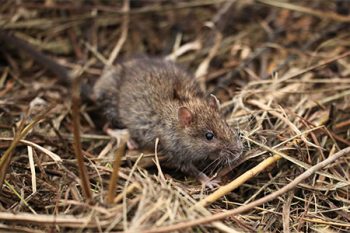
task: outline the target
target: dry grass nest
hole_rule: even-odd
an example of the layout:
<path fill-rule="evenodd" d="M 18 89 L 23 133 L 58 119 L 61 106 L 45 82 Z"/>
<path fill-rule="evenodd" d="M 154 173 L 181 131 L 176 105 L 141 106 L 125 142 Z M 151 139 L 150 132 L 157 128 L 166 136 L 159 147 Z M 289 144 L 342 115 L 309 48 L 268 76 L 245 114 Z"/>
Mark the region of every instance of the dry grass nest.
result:
<path fill-rule="evenodd" d="M 0 50 L 0 231 L 33 232 L 270 232 L 350 232 L 350 226 L 350 82 L 350 4 L 347 0 L 327 1 L 273 1 L 269 0 L 229 1 L 204 0 L 184 1 L 2 1 L 0 8 L 0 29 L 23 39 L 67 68 L 79 82 L 93 83 L 101 74 L 104 67 L 121 59 L 144 54 L 174 60 L 192 72 L 206 92 L 215 94 L 221 102 L 221 108 L 231 126 L 239 129 L 245 144 L 244 160 L 239 166 L 218 171 L 222 181 L 220 187 L 215 190 L 205 189 L 193 179 L 161 167 L 158 162 L 162 155 L 125 150 L 124 144 L 106 135 L 102 129 L 103 125 L 93 115 L 94 107 L 79 99 L 77 84 L 71 88 L 60 84 L 60 79 L 13 45 L 1 43 Z"/>

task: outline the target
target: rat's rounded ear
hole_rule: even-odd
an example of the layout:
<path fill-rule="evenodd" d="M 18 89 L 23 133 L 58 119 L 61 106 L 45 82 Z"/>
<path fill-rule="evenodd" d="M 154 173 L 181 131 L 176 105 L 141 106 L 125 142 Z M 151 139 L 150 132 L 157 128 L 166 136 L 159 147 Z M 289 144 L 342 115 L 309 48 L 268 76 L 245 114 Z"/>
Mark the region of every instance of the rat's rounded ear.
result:
<path fill-rule="evenodd" d="M 178 109 L 178 118 L 179 122 L 182 127 L 186 127 L 190 125 L 191 124 L 193 119 L 193 115 L 190 110 L 186 107 L 183 106 Z"/>
<path fill-rule="evenodd" d="M 220 102 L 215 95 L 211 94 L 210 95 L 208 101 L 209 106 L 213 109 L 217 111 L 219 110 Z"/>

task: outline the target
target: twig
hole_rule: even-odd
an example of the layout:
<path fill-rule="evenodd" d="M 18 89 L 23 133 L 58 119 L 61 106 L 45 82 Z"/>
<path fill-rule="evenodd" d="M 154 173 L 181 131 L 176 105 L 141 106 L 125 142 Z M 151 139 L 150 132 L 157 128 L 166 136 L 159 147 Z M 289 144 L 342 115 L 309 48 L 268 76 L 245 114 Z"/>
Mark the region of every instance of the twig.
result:
<path fill-rule="evenodd" d="M 109 62 L 107 60 L 101 53 L 100 54 L 98 50 L 97 52 L 97 49 L 90 44 L 86 42 L 83 42 L 83 43 L 88 50 L 99 60 L 105 65 Z"/>
<path fill-rule="evenodd" d="M 82 152 L 80 133 L 80 80 L 79 76 L 73 80 L 72 85 L 72 110 L 73 130 L 74 144 L 73 144 L 75 155 L 76 156 L 78 165 L 81 185 L 87 202 L 91 201 L 92 197 L 92 193 L 91 192 L 89 178 L 87 172 L 87 170 L 84 163 L 84 158 Z"/>
<path fill-rule="evenodd" d="M 128 11 L 129 13 L 129 0 L 124 0 L 123 9 L 122 9 L 125 13 L 123 16 L 123 20 L 121 29 L 122 31 L 121 35 L 110 56 L 108 60 L 107 65 L 108 66 L 112 65 L 119 53 L 121 49 L 127 38 L 128 34 L 129 16 Z"/>
<path fill-rule="evenodd" d="M 34 229 L 29 226 L 30 227 L 22 227 L 10 225 L 0 224 L 0 231 L 7 232 L 13 232 L 30 233 L 45 233 L 48 231 L 36 230 Z"/>
<path fill-rule="evenodd" d="M 297 177 L 291 182 L 282 188 L 262 198 L 243 206 L 241 206 L 235 209 L 221 213 L 215 214 L 211 216 L 191 221 L 179 223 L 174 225 L 169 226 L 161 227 L 157 229 L 152 229 L 141 232 L 144 233 L 155 233 L 170 232 L 175 231 L 186 228 L 219 220 L 224 218 L 242 213 L 270 201 L 287 192 L 295 188 L 297 185 L 310 176 L 327 165 L 333 162 L 339 158 L 345 155 L 350 153 L 350 147 L 348 147 L 338 152 L 332 156 L 313 166 L 301 174 Z"/>
<path fill-rule="evenodd" d="M 282 216 L 283 228 L 283 232 L 286 233 L 290 233 L 290 213 L 291 203 L 294 197 L 294 193 L 295 192 L 291 191 L 288 196 L 287 199 L 283 205 L 283 212 Z"/>
<path fill-rule="evenodd" d="M 80 228 L 84 225 L 86 227 L 96 227 L 97 223 L 92 220 L 91 217 L 77 217 L 73 215 L 53 215 L 37 214 L 19 213 L 13 214 L 15 213 L 0 212 L 0 220 L 7 222 L 14 222 L 29 223 L 39 225 L 48 225 L 65 226 L 75 228 Z M 101 226 L 107 224 L 101 220 L 98 224 Z"/>
<path fill-rule="evenodd" d="M 350 17 L 334 13 L 335 12 L 326 12 L 309 8 L 289 3 L 285 2 L 281 2 L 273 0 L 256 0 L 261 3 L 281 8 L 291 10 L 308 14 L 324 19 L 326 18 L 337 21 L 342 22 L 350 22 Z"/>
<path fill-rule="evenodd" d="M 350 56 L 350 51 L 348 51 L 344 53 L 335 57 L 329 59 L 325 61 L 315 65 L 311 66 L 300 71 L 294 74 L 288 75 L 284 77 L 277 80 L 276 79 L 276 84 L 279 83 L 281 83 L 304 74 L 318 68 L 329 64 L 340 59 L 344 58 L 348 56 Z"/>
<path fill-rule="evenodd" d="M 196 206 L 200 205 L 201 206 L 205 206 L 215 201 L 219 198 L 227 194 L 237 188 L 251 178 L 255 176 L 277 161 L 282 158 L 280 155 L 276 154 L 275 155 L 268 158 L 264 160 L 259 164 L 253 168 L 249 170 L 231 182 L 226 185 L 221 187 L 213 193 L 208 196 L 200 201 L 196 203 Z"/>
<path fill-rule="evenodd" d="M 137 189 L 141 190 L 142 188 L 140 184 L 136 182 L 133 183 L 126 187 L 124 187 L 123 191 L 119 195 L 114 198 L 113 203 L 117 203 L 123 199 L 123 196 L 133 192 L 136 188 Z"/>
<path fill-rule="evenodd" d="M 22 140 L 19 140 L 19 143 L 27 145 L 32 147 L 38 150 L 39 150 L 50 157 L 53 160 L 57 163 L 61 163 L 62 161 L 62 160 L 58 155 L 43 147 L 30 141 L 24 139 L 20 139 Z M 10 138 L 4 137 L 6 138 L 0 137 L 0 141 L 11 141 L 15 140 L 14 138 Z"/>
<path fill-rule="evenodd" d="M 121 163 L 122 158 L 125 154 L 126 148 L 126 143 L 123 141 L 121 141 L 120 146 L 117 150 L 115 154 L 115 156 L 113 164 L 113 169 L 111 177 L 109 183 L 109 185 L 107 197 L 107 202 L 108 204 L 112 204 L 115 197 L 116 184 L 117 184 L 119 176 L 119 170 Z"/>
<path fill-rule="evenodd" d="M 213 34 L 215 34 L 215 39 L 214 43 L 207 56 L 200 64 L 197 69 L 195 73 L 195 77 L 200 81 L 200 85 L 202 90 L 205 90 L 205 79 L 208 72 L 209 67 L 210 63 L 216 55 L 218 52 L 220 48 L 222 40 L 223 37 L 221 33 L 217 31 L 213 31 Z"/>
<path fill-rule="evenodd" d="M 151 13 L 164 12 L 168 11 L 185 9 L 190 8 L 204 7 L 206 6 L 222 4 L 223 2 L 227 2 L 229 0 L 194 0 L 186 2 L 180 2 L 176 5 L 170 4 L 169 6 L 158 4 L 154 4 L 150 6 L 146 7 L 132 9 L 129 13 L 135 15 L 140 14 Z M 116 14 L 126 14 L 123 10 L 112 8 L 108 5 L 86 5 L 82 4 L 78 5 L 72 4 L 66 3 L 68 4 L 56 4 L 50 5 L 22 2 L 14 5 L 22 7 L 32 9 L 43 9 L 48 10 L 53 9 L 53 10 L 57 9 L 64 10 L 78 10 L 91 12 L 91 11 L 96 9 L 100 11 L 113 13 Z M 94 16 L 90 16 L 91 18 Z"/>
<path fill-rule="evenodd" d="M 35 193 L 36 193 L 37 189 L 36 178 L 36 174 L 34 161 L 33 154 L 33 148 L 31 146 L 27 146 L 28 156 L 29 160 L 29 164 L 32 178 L 32 194 Z"/>
<path fill-rule="evenodd" d="M 194 50 L 194 51 L 198 50 L 202 48 L 202 44 L 200 40 L 196 39 L 196 40 L 187 43 L 178 48 L 174 51 L 171 54 L 167 55 L 165 59 L 168 60 L 174 61 L 175 60 L 180 56 L 184 54 L 189 51 Z"/>

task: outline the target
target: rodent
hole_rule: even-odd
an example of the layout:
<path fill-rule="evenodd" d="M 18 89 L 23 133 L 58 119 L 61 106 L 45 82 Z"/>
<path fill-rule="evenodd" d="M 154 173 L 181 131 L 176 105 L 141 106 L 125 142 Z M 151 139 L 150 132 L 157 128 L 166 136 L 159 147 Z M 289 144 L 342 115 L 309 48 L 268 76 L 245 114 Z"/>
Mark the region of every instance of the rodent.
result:
<path fill-rule="evenodd" d="M 154 149 L 155 140 L 159 137 L 159 152 L 166 157 L 165 166 L 175 167 L 188 175 L 195 177 L 210 188 L 214 183 L 200 170 L 212 163 L 216 165 L 226 165 L 234 164 L 242 157 L 243 145 L 238 133 L 229 126 L 220 114 L 218 103 L 214 97 L 206 98 L 199 85 L 189 74 L 172 62 L 153 58 L 134 59 L 117 64 L 107 69 L 94 85 L 92 95 L 97 105 L 102 108 L 104 114 L 112 127 L 125 128 L 129 130 L 132 139 L 142 149 Z M 57 75 L 65 84 L 70 85 L 71 81 L 66 69 L 34 48 L 23 40 L 0 31 L 0 39 L 8 43 L 13 43 L 33 57 L 36 61 Z"/>
<path fill-rule="evenodd" d="M 232 129 L 220 114 L 218 103 L 214 97 L 206 98 L 195 79 L 173 62 L 152 58 L 146 59 L 134 59 L 116 65 L 102 75 L 93 88 L 97 102 L 100 103 L 108 120 L 115 126 L 128 129 L 133 140 L 142 148 L 154 149 L 155 138 L 159 138 L 159 150 L 166 158 L 165 165 L 174 166 L 186 174 L 197 178 L 210 187 L 209 178 L 199 170 L 213 162 L 217 165 L 227 165 L 232 164 L 241 158 L 243 147 L 242 142 L 237 132 Z"/>

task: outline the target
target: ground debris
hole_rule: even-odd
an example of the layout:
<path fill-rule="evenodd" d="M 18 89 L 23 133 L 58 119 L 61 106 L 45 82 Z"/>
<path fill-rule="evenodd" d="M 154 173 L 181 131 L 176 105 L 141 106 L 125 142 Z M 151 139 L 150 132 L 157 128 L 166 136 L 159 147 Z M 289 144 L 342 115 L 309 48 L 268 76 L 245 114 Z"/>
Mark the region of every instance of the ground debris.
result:
<path fill-rule="evenodd" d="M 5 172 L 0 170 L 2 186 L 0 193 L 0 230 L 16 229 L 21 232 L 114 232 L 118 231 L 139 232 L 189 222 L 244 205 L 281 189 L 306 170 L 350 145 L 350 29 L 349 1 L 273 1 L 269 0 L 235 1 L 196 0 L 190 1 L 63 1 L 7 1 L 0 3 L 0 28 L 23 39 L 54 59 L 75 74 L 79 73 L 83 83 L 94 83 L 110 60 L 118 60 L 142 55 L 159 56 L 176 61 L 195 74 L 203 89 L 217 97 L 230 125 L 240 129 L 245 140 L 245 161 L 233 169 L 225 168 L 217 173 L 225 185 L 270 157 L 277 156 L 273 162 L 223 197 L 219 196 L 205 206 L 197 205 L 213 191 L 203 189 L 196 181 L 186 178 L 174 171 L 157 168 L 154 164 L 154 152 L 145 152 L 139 162 L 141 152 L 129 151 L 122 159 L 114 204 L 106 204 L 109 180 L 112 173 L 113 157 L 120 141 L 106 135 L 101 124 L 93 115 L 94 108 L 84 101 L 80 109 L 80 125 L 82 152 L 92 196 L 88 203 L 80 183 L 79 168 L 75 158 L 71 91 L 53 74 L 34 62 L 28 55 L 17 50 L 14 45 L 0 45 L 0 156 L 10 153 L 10 162 Z M 186 228 L 185 232 L 218 232 L 232 230 L 240 232 L 350 232 L 349 200 L 350 192 L 350 155 L 345 155 L 310 176 L 291 191 L 239 215 L 223 218 L 218 221 Z M 10 149 L 19 134 L 37 118 L 37 123 Z"/>

